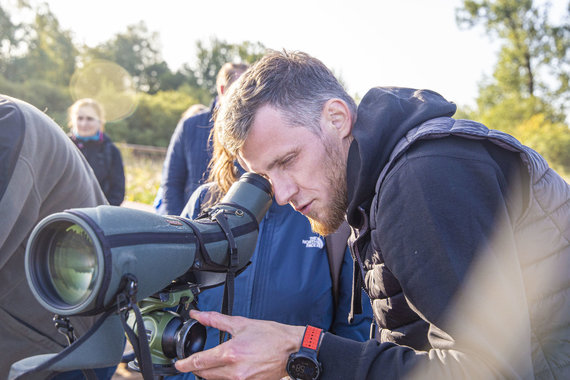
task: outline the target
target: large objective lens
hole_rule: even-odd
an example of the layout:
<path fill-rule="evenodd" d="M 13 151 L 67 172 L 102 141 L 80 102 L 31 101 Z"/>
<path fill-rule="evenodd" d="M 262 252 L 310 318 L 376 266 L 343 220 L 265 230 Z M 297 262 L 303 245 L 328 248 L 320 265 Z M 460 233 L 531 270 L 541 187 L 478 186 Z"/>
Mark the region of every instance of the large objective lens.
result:
<path fill-rule="evenodd" d="M 48 260 L 51 281 L 57 293 L 62 301 L 70 305 L 76 305 L 82 303 L 91 293 L 95 285 L 95 280 L 98 274 L 97 255 L 93 242 L 85 230 L 77 224 L 73 224 L 68 227 L 57 232 L 53 237 Z"/>

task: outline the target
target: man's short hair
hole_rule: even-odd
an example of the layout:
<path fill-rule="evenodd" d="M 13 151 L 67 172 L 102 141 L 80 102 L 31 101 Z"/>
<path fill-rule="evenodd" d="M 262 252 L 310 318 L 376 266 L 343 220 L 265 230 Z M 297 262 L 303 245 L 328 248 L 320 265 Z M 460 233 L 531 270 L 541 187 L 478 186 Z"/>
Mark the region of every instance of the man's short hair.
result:
<path fill-rule="evenodd" d="M 356 105 L 354 101 L 347 93 L 331 71 L 319 60 L 303 52 L 270 51 L 239 78 L 229 91 L 226 101 L 221 105 L 216 117 L 218 137 L 227 150 L 235 155 L 244 143 L 256 113 L 259 108 L 266 105 L 270 105 L 282 111 L 287 122 L 292 126 L 301 126 L 308 127 L 316 133 L 320 132 L 320 120 L 323 107 L 328 100 L 335 98 L 343 100 L 348 106 L 352 115 L 353 123 L 356 117 Z"/>

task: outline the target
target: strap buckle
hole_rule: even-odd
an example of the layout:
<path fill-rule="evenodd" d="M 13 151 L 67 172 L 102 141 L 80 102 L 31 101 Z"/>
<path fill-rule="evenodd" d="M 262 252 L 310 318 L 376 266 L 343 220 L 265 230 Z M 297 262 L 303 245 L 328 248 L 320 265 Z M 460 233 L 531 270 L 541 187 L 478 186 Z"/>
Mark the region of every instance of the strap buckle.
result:
<path fill-rule="evenodd" d="M 67 340 L 69 345 L 70 345 L 77 340 L 74 330 L 74 328 L 67 316 L 61 316 L 56 313 L 52 319 L 58 332 L 65 336 Z"/>

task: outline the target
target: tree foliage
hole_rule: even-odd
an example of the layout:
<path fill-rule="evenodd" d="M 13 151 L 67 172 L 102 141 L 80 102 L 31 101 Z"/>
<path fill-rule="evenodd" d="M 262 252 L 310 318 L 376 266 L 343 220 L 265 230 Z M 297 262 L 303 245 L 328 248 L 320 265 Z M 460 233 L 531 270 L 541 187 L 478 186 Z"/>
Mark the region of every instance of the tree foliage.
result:
<path fill-rule="evenodd" d="M 459 25 L 470 28 L 481 24 L 487 33 L 502 43 L 492 78 L 487 78 L 480 83 L 477 108 L 462 115 L 482 122 L 491 128 L 502 130 L 515 136 L 547 158 L 550 164 L 558 170 L 566 173 L 570 173 L 570 130 L 565 122 L 570 96 L 569 78 L 570 72 L 570 1 L 559 25 L 555 25 L 550 20 L 550 3 L 538 3 L 532 0 L 463 0 L 463 7 L 457 10 L 456 17 Z"/>
<path fill-rule="evenodd" d="M 24 100 L 45 112 L 61 126 L 64 127 L 67 125 L 66 117 L 67 109 L 71 104 L 72 100 L 66 87 L 54 86 L 51 82 L 40 79 L 32 79 L 22 82 L 12 82 L 0 75 L 0 93 Z"/>
<path fill-rule="evenodd" d="M 14 23 L 13 23 L 10 15 L 7 10 L 0 6 L 0 72 L 4 73 L 6 69 L 6 65 L 8 62 L 13 50 L 18 47 L 19 41 L 16 36 L 17 31 L 20 27 Z"/>
<path fill-rule="evenodd" d="M 570 74 L 570 22 L 570 2 L 567 11 L 560 25 L 555 25 L 550 22 L 549 13 L 550 5 L 546 3 L 538 5 L 532 0 L 464 0 L 463 7 L 458 9 L 456 15 L 459 26 L 470 28 L 476 25 L 482 25 L 490 37 L 499 39 L 501 46 L 497 63 L 493 75 L 493 80 L 482 88 L 478 103 L 481 110 L 492 107 L 509 99 L 526 99 L 538 97 L 544 100 L 544 104 L 556 105 L 557 109 L 544 110 L 545 114 L 559 119 L 564 113 L 569 95 L 568 78 Z"/>
<path fill-rule="evenodd" d="M 66 112 L 75 95 L 70 89 L 70 81 L 78 71 L 86 68 L 90 63 L 103 59 L 116 63 L 128 72 L 138 90 L 136 107 L 130 116 L 107 124 L 107 131 L 115 141 L 166 147 L 183 111 L 194 103 L 209 104 L 215 95 L 215 81 L 217 73 L 225 62 L 254 62 L 265 53 L 265 47 L 259 42 L 243 42 L 235 45 L 211 36 L 208 40 L 195 42 L 195 59 L 173 71 L 163 59 L 159 34 L 148 29 L 144 22 L 126 26 L 124 30 L 96 46 L 76 45 L 71 31 L 63 29 L 47 3 L 30 0 L 0 0 L 0 92 L 29 102 L 45 112 L 66 130 Z M 558 24 L 551 22 L 548 4 L 531 0 L 465 0 L 456 14 L 458 25 L 469 28 L 481 25 L 490 37 L 500 40 L 501 46 L 493 75 L 480 83 L 476 109 L 463 111 L 463 116 L 482 121 L 491 128 L 504 130 L 514 135 L 537 150 L 553 163 L 570 171 L 568 155 L 570 151 L 570 138 L 565 114 L 570 94 L 570 1 Z M 12 15 L 16 12 L 31 16 L 16 20 Z"/>
<path fill-rule="evenodd" d="M 196 67 L 193 71 L 196 82 L 201 88 L 208 88 L 211 96 L 215 96 L 216 92 L 216 77 L 219 70 L 225 62 L 237 62 L 252 63 L 262 57 L 266 48 L 260 43 L 252 43 L 247 41 L 239 45 L 230 44 L 213 37 L 206 43 L 201 41 L 197 41 L 196 46 L 197 52 Z"/>
<path fill-rule="evenodd" d="M 266 49 L 259 43 L 244 42 L 240 44 L 231 44 L 213 37 L 206 41 L 196 41 L 196 61 L 191 65 L 187 63 L 173 72 L 161 56 L 161 45 L 158 33 L 149 31 L 144 21 L 126 26 L 125 30 L 95 46 L 75 45 L 71 31 L 63 29 L 47 3 L 30 0 L 0 0 L 0 92 L 27 101 L 44 111 L 66 130 L 66 111 L 76 97 L 97 97 L 106 104 L 118 105 L 122 100 L 117 92 L 110 74 L 104 75 L 79 76 L 75 74 L 101 70 L 101 66 L 94 70 L 92 64 L 103 62 L 118 64 L 122 70 L 127 72 L 138 91 L 136 108 L 128 117 L 107 124 L 107 131 L 114 140 L 137 144 L 167 146 L 171 135 L 183 111 L 194 103 L 209 104 L 215 95 L 215 79 L 218 71 L 225 62 L 252 62 L 260 57 Z M 30 15 L 16 22 L 11 12 Z M 116 99 L 109 100 L 115 94 Z"/>
<path fill-rule="evenodd" d="M 562 171 L 566 174 L 570 174 L 570 139 L 570 133 L 568 133 L 568 126 L 562 123 L 554 123 L 549 121 L 544 114 L 536 114 L 519 125 L 513 133 L 522 143 L 531 147 L 542 154 L 546 158 L 550 165 Z"/>
<path fill-rule="evenodd" d="M 154 32 L 149 32 L 145 23 L 142 21 L 136 24 L 127 26 L 127 30 L 123 33 L 119 33 L 109 40 L 92 48 L 85 46 L 82 53 L 82 64 L 86 65 L 93 60 L 101 59 L 109 60 L 118 64 L 131 74 L 138 90 L 150 93 L 156 93 L 160 88 L 160 77 L 169 71 L 168 65 L 162 60 L 160 52 L 160 46 L 158 33 Z"/>
<path fill-rule="evenodd" d="M 166 147 L 170 140 L 172 134 L 182 114 L 190 105 L 198 103 L 196 99 L 187 94 L 177 91 L 160 91 L 155 94 L 140 93 L 138 96 L 138 104 L 133 114 L 125 120 L 107 124 L 106 130 L 113 140 L 118 141 L 124 141 L 133 144 L 160 146 Z"/>
<path fill-rule="evenodd" d="M 50 10 L 46 3 L 42 3 L 35 10 L 34 20 L 31 25 L 21 23 L 17 24 L 11 21 L 10 16 L 5 8 L 0 7 L 0 22 L 3 28 L 0 34 L 0 42 L 3 53 L 0 57 L 0 74 L 13 81 L 23 81 L 31 79 L 44 80 L 59 85 L 67 84 L 75 69 L 75 63 L 78 52 L 72 40 L 70 31 L 63 30 L 54 14 Z M 28 8 L 27 3 L 23 2 L 18 8 Z"/>

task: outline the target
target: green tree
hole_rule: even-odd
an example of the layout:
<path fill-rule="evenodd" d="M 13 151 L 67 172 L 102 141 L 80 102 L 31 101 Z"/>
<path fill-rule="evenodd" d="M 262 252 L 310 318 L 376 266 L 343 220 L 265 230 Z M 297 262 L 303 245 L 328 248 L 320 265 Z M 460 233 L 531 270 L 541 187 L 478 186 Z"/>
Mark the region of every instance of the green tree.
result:
<path fill-rule="evenodd" d="M 553 108 L 540 110 L 554 120 L 562 120 L 567 102 L 562 99 L 568 98 L 569 92 L 568 83 L 569 67 L 568 63 L 570 43 L 568 24 L 568 14 L 562 25 L 554 26 L 549 20 L 549 3 L 538 5 L 532 0 L 464 0 L 463 7 L 458 9 L 456 15 L 457 21 L 460 26 L 469 28 L 481 24 L 492 38 L 498 38 L 502 43 L 497 64 L 493 74 L 493 80 L 482 86 L 478 104 L 481 112 L 507 100 L 528 100 L 536 106 L 544 106 L 554 103 L 558 109 Z M 570 14 L 570 4 L 567 12 Z"/>
<path fill-rule="evenodd" d="M 72 101 L 67 87 L 57 86 L 47 81 L 39 79 L 32 79 L 22 82 L 13 82 L 6 79 L 0 75 L 0 92 L 7 95 L 23 100 L 33 105 L 39 109 L 45 112 L 57 122 L 60 126 L 64 127 L 67 123 L 66 118 L 67 109 L 71 104 Z"/>
<path fill-rule="evenodd" d="M 11 16 L 0 2 L 0 73 L 4 73 L 12 55 L 12 51 L 19 46 L 19 40 L 17 37 L 17 33 L 21 26 L 12 22 Z"/>
<path fill-rule="evenodd" d="M 560 85 L 558 91 L 554 94 L 562 97 L 564 102 L 567 104 L 570 99 L 570 45 L 570 1 L 569 1 L 566 8 L 566 12 L 562 22 L 560 25 L 551 27 L 550 32 L 553 36 L 551 43 L 552 57 L 550 65 L 558 68 L 557 75 Z"/>
<path fill-rule="evenodd" d="M 160 91 L 155 94 L 140 93 L 137 107 L 133 114 L 127 118 L 121 121 L 107 124 L 106 130 L 113 140 L 135 144 L 167 147 L 172 134 L 182 114 L 190 105 L 198 103 L 198 100 L 185 93 L 178 91 Z"/>
<path fill-rule="evenodd" d="M 160 82 L 161 76 L 170 71 L 166 63 L 162 59 L 160 51 L 161 50 L 158 32 L 149 32 L 145 23 L 142 21 L 136 24 L 127 26 L 126 32 L 116 34 L 115 37 L 93 48 L 84 46 L 82 56 L 82 64 L 86 65 L 91 61 L 97 59 L 104 59 L 117 63 L 131 74 L 138 90 L 150 93 L 155 93 L 161 89 Z"/>
<path fill-rule="evenodd" d="M 551 166 L 563 174 L 570 175 L 570 135 L 567 124 L 559 123 L 553 123 L 547 120 L 544 114 L 536 114 L 516 127 L 514 134 L 522 143 L 531 147 L 546 158 Z"/>
<path fill-rule="evenodd" d="M 479 109 L 468 116 L 468 118 L 478 120 L 492 129 L 497 129 L 512 134 L 516 132 L 517 126 L 537 114 L 541 114 L 548 118 L 550 122 L 560 121 L 560 117 L 552 117 L 556 113 L 552 108 L 552 106 L 539 97 L 532 97 L 524 98 L 514 95 L 502 98 L 501 102 L 495 104 L 493 94 L 496 90 L 500 90 L 495 86 L 482 88 L 478 99 Z M 489 104 L 494 104 L 490 107 Z"/>
<path fill-rule="evenodd" d="M 196 65 L 194 69 L 191 69 L 197 85 L 203 89 L 207 89 L 212 97 L 216 95 L 216 77 L 219 70 L 225 62 L 235 62 L 252 63 L 262 57 L 266 50 L 263 44 L 246 41 L 240 44 L 231 44 L 225 41 L 213 37 L 207 42 L 197 41 L 196 46 L 197 53 L 196 56 Z"/>
<path fill-rule="evenodd" d="M 35 16 L 33 22 L 29 24 L 15 24 L 10 21 L 9 16 L 4 10 L 0 11 L 3 26 L 7 27 L 6 31 L 1 32 L 2 51 L 5 53 L 3 57 L 2 74 L 12 81 L 23 81 L 31 79 L 44 80 L 57 85 L 66 85 L 74 71 L 78 52 L 73 43 L 70 31 L 62 29 L 57 19 L 50 9 L 48 3 L 41 3 L 35 10 Z M 20 8 L 26 8 L 28 3 L 22 2 Z"/>

